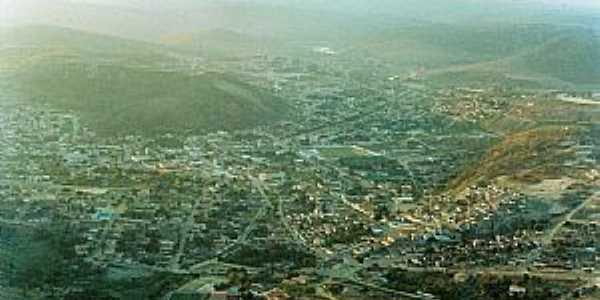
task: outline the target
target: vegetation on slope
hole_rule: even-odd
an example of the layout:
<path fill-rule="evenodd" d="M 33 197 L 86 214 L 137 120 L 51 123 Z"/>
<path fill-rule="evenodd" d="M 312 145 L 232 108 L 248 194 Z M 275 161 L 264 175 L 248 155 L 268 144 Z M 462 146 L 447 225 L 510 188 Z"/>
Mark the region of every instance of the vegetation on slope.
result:
<path fill-rule="evenodd" d="M 451 192 L 455 194 L 460 193 L 468 187 L 483 181 L 489 181 L 501 176 L 508 176 L 516 179 L 534 182 L 550 177 L 561 172 L 560 167 L 563 162 L 572 155 L 568 149 L 562 149 L 560 143 L 567 140 L 577 133 L 577 129 L 557 126 L 547 126 L 509 134 L 500 142 L 489 150 L 482 160 L 478 162 L 475 167 L 469 168 L 460 176 L 450 183 Z"/>
<path fill-rule="evenodd" d="M 525 55 L 518 57 L 511 61 L 511 65 L 516 69 L 522 69 L 531 71 L 553 77 L 564 81 L 581 84 L 589 84 L 600 85 L 600 37 L 596 35 L 591 31 L 582 30 L 577 32 L 572 32 L 557 39 L 552 40 L 545 45 Z"/>
<path fill-rule="evenodd" d="M 16 81 L 27 99 L 50 104 L 61 109 L 72 110 L 80 114 L 85 124 L 102 134 L 123 133 L 134 133 L 150 134 L 180 131 L 198 132 L 247 128 L 285 118 L 288 106 L 269 91 L 254 86 L 233 75 L 225 73 L 192 73 L 189 66 L 178 66 L 175 60 L 162 54 L 160 46 L 153 48 L 148 44 L 124 41 L 107 37 L 69 31 L 71 37 L 66 38 L 62 30 L 55 31 L 46 28 L 29 34 L 42 35 L 42 41 L 28 50 L 26 58 L 17 53 L 12 54 L 11 62 L 23 61 L 17 67 Z M 20 41 L 30 39 L 21 37 Z"/>
<path fill-rule="evenodd" d="M 286 113 L 286 105 L 267 92 L 256 88 L 226 74 L 207 73 L 200 75 L 191 75 L 180 72 L 150 71 L 129 67 L 110 65 L 91 69 L 87 65 L 75 64 L 73 65 L 55 65 L 39 66 L 21 78 L 21 82 L 25 85 L 33 100 L 46 102 L 61 108 L 73 110 L 80 113 L 86 122 L 101 133 L 124 132 L 153 133 L 168 132 L 180 130 L 197 131 L 245 128 L 280 118 Z"/>
<path fill-rule="evenodd" d="M 600 68 L 597 63 L 600 59 L 599 44 L 600 40 L 594 31 L 557 24 L 515 24 L 507 22 L 473 24 L 468 23 L 448 24 L 414 25 L 396 28 L 369 35 L 357 41 L 357 51 L 371 57 L 378 57 L 387 61 L 398 71 L 412 71 L 422 68 L 428 82 L 440 86 L 491 85 L 530 88 L 551 87 L 549 88 L 600 85 Z"/>

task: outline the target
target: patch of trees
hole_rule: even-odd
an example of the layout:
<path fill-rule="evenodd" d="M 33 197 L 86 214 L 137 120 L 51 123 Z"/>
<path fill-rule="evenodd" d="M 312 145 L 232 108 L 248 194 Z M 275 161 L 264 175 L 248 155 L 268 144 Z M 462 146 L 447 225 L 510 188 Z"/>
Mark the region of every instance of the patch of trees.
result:
<path fill-rule="evenodd" d="M 406 291 L 413 292 L 421 291 L 433 294 L 443 299 L 452 300 L 466 300 L 470 299 L 493 300 L 504 300 L 515 299 L 509 293 L 509 287 L 512 285 L 517 285 L 526 289 L 526 293 L 518 299 L 534 300 L 555 299 L 567 293 L 568 289 L 560 286 L 553 282 L 544 281 L 536 277 L 530 277 L 526 274 L 521 278 L 512 278 L 489 276 L 469 276 L 464 280 L 458 281 L 453 278 L 453 274 L 431 273 L 413 273 L 398 269 L 394 269 L 385 273 L 385 277 L 388 281 L 389 288 Z"/>
<path fill-rule="evenodd" d="M 262 267 L 277 264 L 283 264 L 292 265 L 298 268 L 315 266 L 316 262 L 316 257 L 312 254 L 305 251 L 296 246 L 283 243 L 269 242 L 269 245 L 245 245 L 235 252 L 225 258 L 226 262 L 255 267 Z"/>

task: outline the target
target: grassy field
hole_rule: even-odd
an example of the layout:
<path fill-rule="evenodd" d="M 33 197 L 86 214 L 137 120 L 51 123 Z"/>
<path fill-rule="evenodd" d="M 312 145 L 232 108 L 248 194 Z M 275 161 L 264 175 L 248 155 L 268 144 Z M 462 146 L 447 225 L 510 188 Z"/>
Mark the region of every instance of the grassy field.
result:
<path fill-rule="evenodd" d="M 364 156 L 369 155 L 364 150 L 351 146 L 333 146 L 331 147 L 322 147 L 317 149 L 320 156 L 326 159 L 333 159 L 348 158 Z"/>

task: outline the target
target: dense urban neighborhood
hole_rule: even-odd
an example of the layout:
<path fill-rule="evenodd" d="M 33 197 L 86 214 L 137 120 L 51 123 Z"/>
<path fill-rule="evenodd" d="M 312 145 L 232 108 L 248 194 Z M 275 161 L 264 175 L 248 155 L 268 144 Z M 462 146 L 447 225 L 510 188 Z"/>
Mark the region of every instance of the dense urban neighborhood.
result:
<path fill-rule="evenodd" d="M 515 57 L 490 59 L 496 48 L 494 38 L 472 41 L 485 56 L 482 61 L 436 67 L 437 52 L 432 56 L 400 69 L 394 62 L 397 54 L 377 53 L 388 46 L 389 31 L 378 41 L 372 32 L 348 45 L 339 41 L 288 41 L 285 47 L 251 42 L 227 32 L 218 32 L 218 45 L 226 49 L 217 55 L 203 43 L 198 53 L 190 45 L 145 44 L 70 30 L 34 26 L 0 36 L 0 120 L 0 299 L 171 299 L 329 299 L 600 299 L 600 96 L 592 78 L 579 86 L 564 63 L 558 69 L 568 75 L 531 80 L 532 74 L 498 64 L 519 61 L 540 47 L 520 49 Z M 560 36 L 540 25 L 517 25 L 525 40 L 549 36 L 542 46 L 552 47 L 564 35 L 572 45 L 586 39 L 561 27 Z M 466 45 L 451 58 L 460 61 L 458 54 L 475 56 Z M 436 27 L 436 38 L 446 38 L 448 31 Z M 38 34 L 50 42 L 29 39 Z M 477 36 L 479 29 L 460 36 Z"/>
<path fill-rule="evenodd" d="M 294 103 L 298 121 L 231 132 L 222 131 L 200 135 L 165 134 L 155 137 L 132 135 L 115 138 L 99 137 L 71 113 L 13 100 L 16 95 L 4 94 L 1 113 L 3 170 L 0 221 L 11 228 L 33 228 L 60 221 L 70 233 L 75 273 L 88 268 L 114 276 L 137 276 L 157 272 L 191 280 L 170 291 L 171 300 L 188 293 L 211 293 L 233 287 L 275 299 L 284 295 L 300 296 L 308 288 L 313 293 L 347 293 L 356 299 L 366 291 L 374 298 L 406 293 L 406 298 L 435 299 L 426 286 L 419 290 L 402 279 L 410 274 L 436 274 L 430 276 L 454 276 L 456 284 L 485 277 L 508 278 L 504 293 L 538 293 L 540 298 L 564 294 L 572 284 L 583 290 L 598 284 L 599 195 L 597 159 L 600 154 L 599 125 L 573 124 L 591 133 L 578 136 L 565 126 L 552 125 L 553 135 L 566 134 L 557 147 L 566 157 L 543 167 L 558 169 L 562 178 L 540 180 L 526 194 L 510 187 L 508 177 L 459 183 L 464 167 L 487 155 L 484 149 L 500 138 L 497 132 L 485 130 L 482 120 L 498 117 L 517 106 L 529 107 L 554 98 L 555 94 L 525 94 L 495 89 L 429 89 L 415 82 L 373 78 L 373 87 L 321 87 L 302 95 L 304 81 L 290 81 L 278 92 L 298 96 Z M 247 285 L 228 286 L 231 271 L 247 274 Z M 83 281 L 57 293 L 74 293 L 94 283 Z M 282 71 L 274 86 L 290 75 Z M 396 280 L 407 286 L 397 290 Z M 566 177 L 576 173 L 584 179 Z"/>

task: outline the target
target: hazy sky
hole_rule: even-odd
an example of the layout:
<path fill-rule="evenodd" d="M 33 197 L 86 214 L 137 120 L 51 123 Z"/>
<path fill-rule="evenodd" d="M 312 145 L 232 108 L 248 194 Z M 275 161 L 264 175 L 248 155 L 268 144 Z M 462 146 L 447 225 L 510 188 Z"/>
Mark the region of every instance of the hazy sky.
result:
<path fill-rule="evenodd" d="M 266 3 L 271 4 L 304 6 L 308 8 L 330 7 L 336 7 L 343 8 L 348 6 L 369 8 L 378 7 L 383 9 L 391 3 L 398 4 L 415 2 L 412 0 L 396 0 L 392 1 L 384 0 L 379 0 L 375 1 L 369 0 L 171 0 L 167 1 L 161 0 L 0 0 L 3 9 L 7 7 L 29 6 L 31 9 L 30 3 L 46 4 L 53 3 L 60 5 L 67 3 L 86 3 L 106 5 L 126 7 L 163 9 L 186 9 L 196 7 L 200 7 L 206 4 L 229 3 Z M 505 6 L 516 6 L 528 3 L 538 3 L 548 6 L 556 6 L 570 8 L 593 7 L 600 8 L 600 0 L 440 0 L 425 0 L 419 2 L 426 3 L 446 2 L 450 6 L 460 7 L 467 4 L 471 5 L 479 3 L 482 7 L 491 2 L 503 2 Z"/>
<path fill-rule="evenodd" d="M 352 21 L 371 26 L 378 22 L 387 22 L 393 24 L 409 21 L 426 22 L 479 22 L 483 20 L 512 20 L 518 22 L 532 21 L 535 16 L 543 16 L 549 11 L 555 13 L 567 12 L 572 13 L 578 11 L 589 14 L 590 8 L 600 8 L 600 0 L 0 0 L 0 24 L 11 24 L 32 23 L 56 25 L 141 39 L 154 40 L 159 35 L 193 31 L 200 29 L 221 28 L 252 33 L 265 33 L 276 27 L 289 26 L 304 27 L 308 23 L 316 23 L 333 18 L 341 19 L 345 22 Z"/>
<path fill-rule="evenodd" d="M 83 2 L 101 4 L 140 6 L 140 5 L 165 6 L 173 6 L 179 4 L 189 5 L 190 3 L 209 2 L 216 2 L 213 0 L 196 1 L 184 0 L 173 0 L 169 1 L 151 0 L 70 0 L 73 2 Z M 577 7 L 600 7 L 600 0 L 504 0 L 508 5 L 520 2 L 539 2 L 548 5 L 556 5 Z M 262 2 L 279 3 L 286 2 L 286 0 L 281 1 L 273 0 L 224 0 L 230 2 Z M 299 1 L 302 2 L 308 2 L 312 4 L 315 2 L 330 3 L 338 3 L 346 1 L 344 0 L 337 0 L 335 1 L 327 0 L 321 1 Z M 474 0 L 483 3 L 489 2 L 487 0 Z M 367 0 L 358 0 L 365 3 L 374 2 Z M 457 3 L 461 1 L 451 0 L 446 0 L 449 2 L 451 1 Z M 287 2 L 299 2 L 295 0 L 287 0 Z M 402 0 L 397 0 L 398 2 L 402 2 Z"/>

